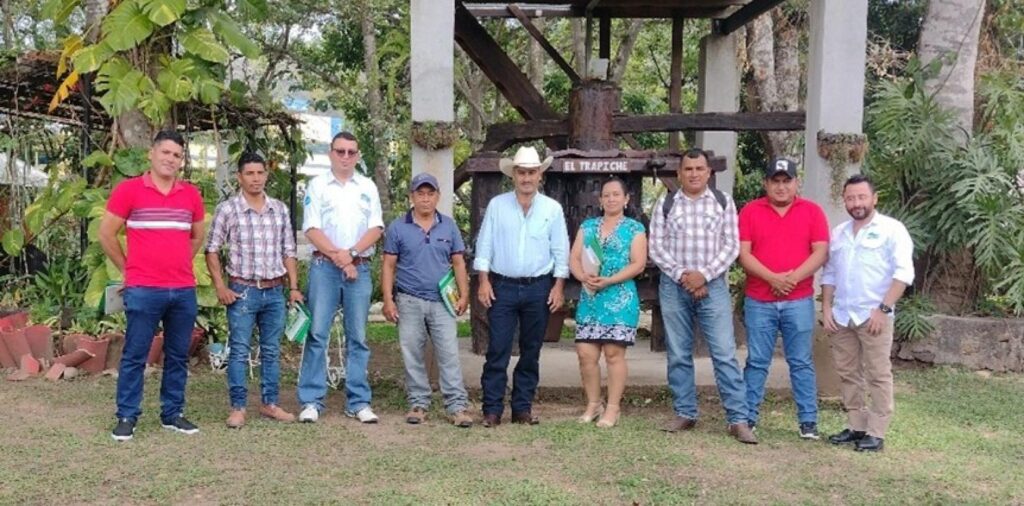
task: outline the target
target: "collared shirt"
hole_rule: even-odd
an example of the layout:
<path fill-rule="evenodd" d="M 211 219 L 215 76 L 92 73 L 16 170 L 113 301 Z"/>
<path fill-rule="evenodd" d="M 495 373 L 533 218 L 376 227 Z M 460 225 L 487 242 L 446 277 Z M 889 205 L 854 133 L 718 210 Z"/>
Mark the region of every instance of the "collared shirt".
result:
<path fill-rule="evenodd" d="M 698 198 L 690 198 L 680 189 L 676 194 L 674 203 L 667 217 L 662 216 L 663 203 L 668 194 L 658 200 L 650 222 L 650 256 L 657 266 L 674 281 L 678 282 L 685 271 L 698 271 L 709 282 L 725 273 L 739 255 L 739 236 L 735 203 L 726 193 L 726 206 L 724 210 L 708 187 Z"/>
<path fill-rule="evenodd" d="M 267 196 L 262 210 L 253 209 L 240 192 L 234 197 L 219 204 L 216 209 L 206 248 L 206 252 L 218 252 L 226 243 L 229 248 L 228 260 L 225 268 L 230 276 L 251 280 L 263 280 L 283 277 L 287 272 L 282 259 L 296 257 L 296 248 L 287 207 L 280 201 Z"/>
<path fill-rule="evenodd" d="M 438 212 L 430 229 L 426 231 L 413 219 L 413 213 L 410 209 L 405 215 L 394 220 L 386 229 L 383 250 L 385 255 L 397 255 L 395 283 L 398 291 L 426 300 L 435 301 L 441 300 L 438 284 L 451 268 L 451 255 L 464 254 L 465 248 L 459 229 L 453 219 Z"/>
<path fill-rule="evenodd" d="M 150 173 L 146 172 L 141 176 L 125 180 L 118 184 L 112 192 L 107 204 L 107 211 L 126 220 L 127 254 L 125 269 L 125 285 L 133 287 L 184 288 L 194 287 L 196 282 L 193 270 L 192 225 L 203 221 L 205 211 L 201 195 L 195 186 L 176 179 L 169 193 L 165 195 L 154 185 Z"/>
<path fill-rule="evenodd" d="M 821 284 L 835 287 L 833 307 L 833 317 L 838 324 L 848 326 L 850 320 L 857 326 L 869 319 L 871 310 L 880 304 L 894 279 L 911 286 L 915 275 L 913 261 L 913 242 L 904 225 L 896 219 L 875 212 L 874 217 L 854 236 L 852 219 L 832 229 L 829 259 L 824 268 Z"/>
<path fill-rule="evenodd" d="M 568 262 L 569 244 L 565 217 L 561 206 L 557 201 L 539 193 L 535 194 L 529 209 L 525 214 L 513 191 L 493 197 L 488 204 L 477 240 L 473 267 L 478 271 L 487 271 L 510 277 L 534 277 L 549 274 L 559 278 L 567 278 L 569 274 Z"/>
<path fill-rule="evenodd" d="M 338 181 L 333 172 L 329 171 L 309 180 L 304 201 L 304 220 L 302 231 L 305 232 L 312 228 L 320 229 L 336 248 L 351 249 L 368 230 L 375 227 L 384 228 L 380 199 L 377 187 L 373 181 L 357 172 L 345 183 Z M 371 247 L 359 253 L 364 256 L 371 256 L 375 249 Z"/>
<path fill-rule="evenodd" d="M 780 215 L 765 196 L 749 202 L 738 214 L 740 242 L 749 242 L 752 256 L 772 272 L 781 273 L 796 269 L 811 256 L 813 243 L 829 243 L 829 228 L 827 218 L 819 205 L 807 199 L 796 197 L 784 214 Z M 748 273 L 745 291 L 746 295 L 757 301 L 766 302 L 803 299 L 814 295 L 813 274 L 798 282 L 788 296 L 776 297 L 769 282 Z"/>

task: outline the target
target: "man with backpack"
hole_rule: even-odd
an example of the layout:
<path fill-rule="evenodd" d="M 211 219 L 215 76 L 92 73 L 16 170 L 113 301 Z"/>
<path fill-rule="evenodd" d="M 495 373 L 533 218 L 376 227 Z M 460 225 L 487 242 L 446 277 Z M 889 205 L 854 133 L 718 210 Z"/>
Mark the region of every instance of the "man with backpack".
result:
<path fill-rule="evenodd" d="M 661 271 L 659 295 L 666 334 L 668 384 L 673 394 L 675 415 L 663 430 L 670 432 L 692 430 L 697 422 L 697 399 L 693 365 L 694 319 L 698 321 L 709 347 L 715 371 L 716 381 L 726 414 L 729 434 L 744 443 L 756 444 L 757 440 L 747 423 L 748 413 L 743 376 L 737 361 L 731 299 L 726 279 L 729 267 L 739 254 L 739 237 L 736 207 L 730 196 L 709 187 L 711 172 L 707 152 L 694 148 L 685 152 L 677 173 L 680 189 L 663 197 L 657 204 L 650 223 L 650 256 Z"/>

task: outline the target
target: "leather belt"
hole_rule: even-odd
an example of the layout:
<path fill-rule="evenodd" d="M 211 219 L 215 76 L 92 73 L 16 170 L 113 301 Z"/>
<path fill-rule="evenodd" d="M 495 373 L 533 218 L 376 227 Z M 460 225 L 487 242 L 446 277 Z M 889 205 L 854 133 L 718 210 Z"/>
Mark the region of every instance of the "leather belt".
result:
<path fill-rule="evenodd" d="M 259 289 L 263 289 L 272 288 L 280 286 L 284 283 L 284 276 L 276 278 L 268 279 L 245 279 L 237 277 L 230 277 L 230 281 L 249 286 L 253 286 Z"/>
<path fill-rule="evenodd" d="M 546 274 L 534 277 L 510 277 L 491 272 L 488 275 L 489 280 L 518 285 L 529 285 L 539 281 L 549 279 L 551 278 L 551 274 Z"/>
<path fill-rule="evenodd" d="M 357 266 L 361 264 L 370 262 L 370 257 L 357 256 L 353 258 L 352 265 Z M 324 254 L 319 251 L 314 251 L 313 256 L 327 260 L 332 262 L 331 258 Z"/>

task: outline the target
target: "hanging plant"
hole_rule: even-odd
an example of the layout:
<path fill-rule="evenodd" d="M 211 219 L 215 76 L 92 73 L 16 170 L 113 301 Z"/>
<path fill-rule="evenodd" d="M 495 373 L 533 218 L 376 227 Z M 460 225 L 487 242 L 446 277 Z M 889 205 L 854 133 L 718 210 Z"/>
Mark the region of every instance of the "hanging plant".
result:
<path fill-rule="evenodd" d="M 453 122 L 431 121 L 424 122 L 413 122 L 411 129 L 411 136 L 414 143 L 421 148 L 432 151 L 446 149 L 452 147 L 459 137 L 460 133 L 458 128 Z"/>
<path fill-rule="evenodd" d="M 837 203 L 841 202 L 843 185 L 847 177 L 847 169 L 849 165 L 861 163 L 865 156 L 868 146 L 868 141 L 865 134 L 857 133 L 827 133 L 820 129 L 817 134 L 817 152 L 828 164 L 831 170 L 831 182 L 830 186 L 832 199 Z"/>

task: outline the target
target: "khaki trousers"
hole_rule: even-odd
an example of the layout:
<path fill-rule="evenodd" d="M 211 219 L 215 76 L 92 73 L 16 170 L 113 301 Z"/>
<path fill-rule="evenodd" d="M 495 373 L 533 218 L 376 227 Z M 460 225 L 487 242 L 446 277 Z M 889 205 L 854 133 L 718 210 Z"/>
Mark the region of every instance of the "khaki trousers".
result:
<path fill-rule="evenodd" d="M 887 323 L 879 334 L 873 336 L 868 329 L 868 320 L 856 327 L 851 320 L 848 327 L 839 326 L 839 331 L 831 335 L 831 348 L 836 370 L 841 381 L 842 402 L 847 413 L 849 429 L 856 431 L 865 431 L 871 436 L 883 438 L 894 410 L 892 366 L 890 357 L 893 340 L 893 318 L 887 318 Z M 865 399 L 865 394 L 869 397 L 869 401 Z"/>

